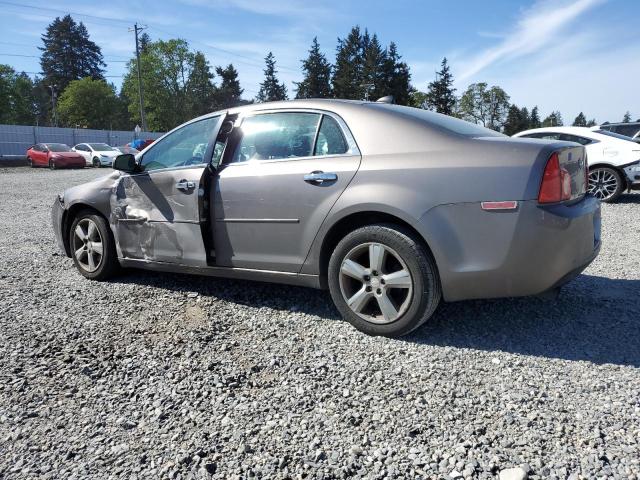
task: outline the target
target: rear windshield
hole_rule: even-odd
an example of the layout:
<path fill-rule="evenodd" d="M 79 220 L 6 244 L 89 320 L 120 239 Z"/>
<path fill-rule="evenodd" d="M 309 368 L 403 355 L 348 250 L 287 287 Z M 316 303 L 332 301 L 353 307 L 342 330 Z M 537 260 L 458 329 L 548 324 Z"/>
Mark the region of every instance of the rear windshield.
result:
<path fill-rule="evenodd" d="M 417 108 L 385 104 L 371 104 L 377 108 L 381 108 L 391 110 L 417 119 L 429 124 L 457 134 L 472 137 L 505 137 L 506 135 L 473 123 L 449 116 L 426 110 Z"/>
<path fill-rule="evenodd" d="M 70 147 L 64 144 L 52 143 L 50 144 L 46 144 L 47 148 L 52 152 L 67 152 L 71 151 Z"/>
<path fill-rule="evenodd" d="M 88 145 L 95 151 L 113 151 L 116 150 L 112 147 L 106 144 L 102 143 L 93 143 Z"/>

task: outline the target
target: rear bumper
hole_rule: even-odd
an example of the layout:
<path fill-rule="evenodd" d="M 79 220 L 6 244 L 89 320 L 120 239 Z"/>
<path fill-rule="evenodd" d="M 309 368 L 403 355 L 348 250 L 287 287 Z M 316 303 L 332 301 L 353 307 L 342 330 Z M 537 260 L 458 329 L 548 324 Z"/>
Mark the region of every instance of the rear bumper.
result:
<path fill-rule="evenodd" d="M 596 258 L 601 244 L 600 236 L 601 222 L 599 201 L 592 197 L 587 197 L 572 205 L 539 206 L 536 201 L 521 201 L 516 211 L 484 212 L 477 203 L 443 205 L 428 212 L 421 218 L 438 266 L 445 300 L 450 301 L 483 298 L 510 297 L 536 295 L 567 282 L 576 276 Z"/>
<path fill-rule="evenodd" d="M 640 160 L 633 163 L 622 167 L 624 172 L 627 178 L 627 182 L 628 188 L 636 189 L 640 188 Z"/>

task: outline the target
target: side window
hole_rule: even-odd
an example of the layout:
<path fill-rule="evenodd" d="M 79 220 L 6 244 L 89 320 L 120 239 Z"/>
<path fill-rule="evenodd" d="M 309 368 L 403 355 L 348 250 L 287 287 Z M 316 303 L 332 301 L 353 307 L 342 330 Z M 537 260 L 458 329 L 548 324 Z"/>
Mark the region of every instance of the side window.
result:
<path fill-rule="evenodd" d="M 315 156 L 324 155 L 337 155 L 346 153 L 348 150 L 348 145 L 338 124 L 335 119 L 325 114 L 322 119 L 322 123 L 319 131 L 314 153 Z"/>
<path fill-rule="evenodd" d="M 549 132 L 545 133 L 542 133 L 538 138 L 549 140 L 559 140 L 560 138 L 560 134 L 556 133 Z"/>
<path fill-rule="evenodd" d="M 282 113 L 274 113 L 260 114 L 244 119 L 241 128 L 241 137 L 230 162 L 240 162 L 252 160 L 267 160 L 282 159 L 311 156 L 315 135 L 321 115 L 313 113 L 305 113 L 286 112 Z"/>
<path fill-rule="evenodd" d="M 567 134 L 562 134 L 559 139 L 564 141 L 568 141 L 578 143 L 582 145 L 587 145 L 591 143 L 593 141 L 587 138 L 575 135 Z"/>
<path fill-rule="evenodd" d="M 204 155 L 218 121 L 220 117 L 211 117 L 187 125 L 172 133 L 154 144 L 142 157 L 141 164 L 145 171 L 167 168 L 200 164 L 204 162 Z"/>

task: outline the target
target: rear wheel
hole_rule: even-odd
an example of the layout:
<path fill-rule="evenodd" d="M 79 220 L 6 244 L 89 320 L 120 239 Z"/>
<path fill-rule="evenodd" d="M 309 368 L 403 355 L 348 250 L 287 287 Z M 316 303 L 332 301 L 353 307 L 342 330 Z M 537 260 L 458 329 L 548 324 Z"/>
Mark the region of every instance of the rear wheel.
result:
<path fill-rule="evenodd" d="M 612 168 L 606 167 L 597 167 L 589 170 L 589 185 L 588 192 L 602 201 L 610 203 L 616 201 L 621 194 L 624 188 L 622 177 L 618 171 Z"/>
<path fill-rule="evenodd" d="M 98 280 L 104 280 L 114 275 L 119 267 L 114 241 L 106 221 L 103 217 L 90 210 L 83 210 L 76 216 L 70 230 L 69 241 L 74 263 L 81 274 L 87 278 Z"/>
<path fill-rule="evenodd" d="M 100 162 L 98 158 L 96 157 L 94 157 L 93 160 L 92 165 L 93 163 L 93 167 L 98 168 L 100 167 Z"/>
<path fill-rule="evenodd" d="M 431 317 L 439 303 L 441 296 L 441 290 L 435 263 L 426 248 L 411 232 L 390 223 L 362 227 L 352 232 L 340 241 L 329 260 L 328 283 L 333 300 L 343 317 L 356 328 L 368 334 L 395 337 L 405 335 L 419 327 Z"/>

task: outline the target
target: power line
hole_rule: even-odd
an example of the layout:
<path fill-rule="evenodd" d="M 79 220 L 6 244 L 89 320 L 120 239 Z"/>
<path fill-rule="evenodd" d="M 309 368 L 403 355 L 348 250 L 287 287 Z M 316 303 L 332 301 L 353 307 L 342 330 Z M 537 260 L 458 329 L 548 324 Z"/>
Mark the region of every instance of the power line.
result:
<path fill-rule="evenodd" d="M 40 58 L 40 56 L 36 55 L 17 54 L 0 52 L 0 56 L 11 56 L 16 57 L 35 58 Z M 104 60 L 110 63 L 126 63 L 129 61 L 127 60 L 113 60 L 106 58 L 104 58 Z"/>
<path fill-rule="evenodd" d="M 1 0 L 0 0 L 0 4 L 3 4 L 17 7 L 28 8 L 42 11 L 42 10 L 65 14 L 69 14 L 91 18 L 111 21 L 121 23 L 129 24 L 129 22 L 121 19 L 105 17 L 94 15 L 64 10 L 47 7 L 26 4 Z"/>

